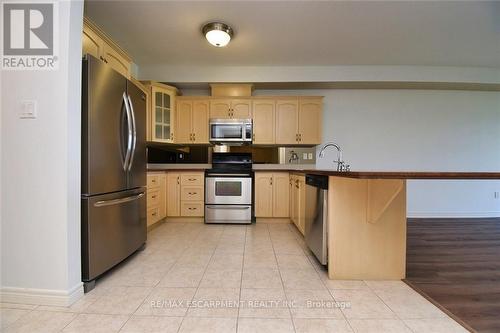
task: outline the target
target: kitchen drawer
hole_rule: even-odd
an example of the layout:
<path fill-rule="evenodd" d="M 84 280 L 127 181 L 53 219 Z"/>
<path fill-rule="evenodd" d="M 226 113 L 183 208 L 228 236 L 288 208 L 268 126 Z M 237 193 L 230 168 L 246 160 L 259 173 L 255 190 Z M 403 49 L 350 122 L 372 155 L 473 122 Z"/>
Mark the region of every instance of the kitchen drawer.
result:
<path fill-rule="evenodd" d="M 191 186 L 195 185 L 199 186 L 203 186 L 204 182 L 204 174 L 202 173 L 194 173 L 192 174 L 181 174 L 181 185 L 184 186 Z"/>
<path fill-rule="evenodd" d="M 204 199 L 204 190 L 202 186 L 182 186 L 181 191 L 181 200 L 184 201 L 203 201 Z"/>
<path fill-rule="evenodd" d="M 160 179 L 161 175 L 159 174 L 147 174 L 147 189 L 159 187 L 160 185 Z"/>
<path fill-rule="evenodd" d="M 181 204 L 181 216 L 188 217 L 194 217 L 194 216 L 198 217 L 202 217 L 204 214 L 204 203 L 200 201 L 201 202 L 186 202 L 182 201 Z"/>
<path fill-rule="evenodd" d="M 160 205 L 160 190 L 158 189 L 154 190 L 148 189 L 147 194 L 147 206 L 148 208 L 152 207 L 156 207 Z"/>
<path fill-rule="evenodd" d="M 159 207 L 155 207 L 147 210 L 147 224 L 150 225 L 156 222 L 160 219 L 160 214 Z"/>

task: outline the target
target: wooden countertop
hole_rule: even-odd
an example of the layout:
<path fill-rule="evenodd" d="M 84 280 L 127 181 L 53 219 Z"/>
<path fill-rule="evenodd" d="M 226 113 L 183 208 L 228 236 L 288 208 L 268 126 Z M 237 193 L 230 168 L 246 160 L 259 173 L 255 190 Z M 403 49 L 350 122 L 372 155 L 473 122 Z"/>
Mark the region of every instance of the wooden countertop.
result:
<path fill-rule="evenodd" d="M 500 172 L 432 172 L 410 171 L 360 171 L 340 172 L 332 170 L 309 168 L 304 165 L 289 165 L 289 166 L 277 164 L 254 164 L 254 172 L 265 171 L 278 171 L 302 173 L 362 179 L 444 179 L 500 179 Z M 148 164 L 148 171 L 203 171 L 211 168 L 211 164 L 194 164 Z"/>
<path fill-rule="evenodd" d="M 406 172 L 408 171 L 403 172 L 369 171 L 360 171 L 340 172 L 332 170 L 323 170 L 314 169 L 310 170 L 301 170 L 300 172 L 312 174 L 331 176 L 366 179 L 500 179 L 500 172 Z M 299 170 L 289 170 L 292 171 L 299 171 Z"/>

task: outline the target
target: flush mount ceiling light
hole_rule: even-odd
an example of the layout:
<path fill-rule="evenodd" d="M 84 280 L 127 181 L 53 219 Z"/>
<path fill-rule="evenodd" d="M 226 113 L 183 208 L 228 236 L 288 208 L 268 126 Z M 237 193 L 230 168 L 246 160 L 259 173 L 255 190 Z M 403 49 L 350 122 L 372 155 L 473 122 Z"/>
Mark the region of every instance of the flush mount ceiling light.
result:
<path fill-rule="evenodd" d="M 223 23 L 217 22 L 212 22 L 203 26 L 202 31 L 203 35 L 205 36 L 209 43 L 217 47 L 224 47 L 228 44 L 231 39 L 233 35 L 233 31 L 231 27 Z"/>

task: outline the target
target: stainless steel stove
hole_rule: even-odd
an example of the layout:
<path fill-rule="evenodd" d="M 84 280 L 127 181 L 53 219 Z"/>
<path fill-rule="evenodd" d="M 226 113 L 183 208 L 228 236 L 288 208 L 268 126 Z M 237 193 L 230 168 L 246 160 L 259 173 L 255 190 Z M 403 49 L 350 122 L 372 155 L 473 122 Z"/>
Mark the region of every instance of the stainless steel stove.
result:
<path fill-rule="evenodd" d="M 248 153 L 213 153 L 212 158 L 212 169 L 207 170 L 205 174 L 205 223 L 224 223 L 247 224 L 252 223 L 253 215 L 253 185 L 252 156 Z"/>

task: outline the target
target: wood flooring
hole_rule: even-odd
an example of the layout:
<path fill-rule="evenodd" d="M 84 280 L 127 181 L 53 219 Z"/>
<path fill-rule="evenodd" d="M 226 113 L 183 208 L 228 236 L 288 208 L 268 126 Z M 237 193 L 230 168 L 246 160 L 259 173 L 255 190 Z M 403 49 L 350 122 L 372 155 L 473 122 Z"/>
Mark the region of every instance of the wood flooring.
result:
<path fill-rule="evenodd" d="M 500 218 L 494 218 L 476 219 L 408 219 L 407 266 L 407 282 L 457 318 L 478 332 L 500 332 Z"/>

